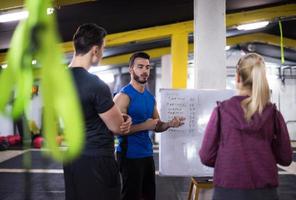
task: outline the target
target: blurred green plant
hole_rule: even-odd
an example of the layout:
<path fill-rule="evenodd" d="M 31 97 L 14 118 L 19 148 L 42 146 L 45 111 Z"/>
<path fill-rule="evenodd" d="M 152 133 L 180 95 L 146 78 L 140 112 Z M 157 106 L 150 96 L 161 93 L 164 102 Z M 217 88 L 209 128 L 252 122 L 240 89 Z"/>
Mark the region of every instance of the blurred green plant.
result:
<path fill-rule="evenodd" d="M 13 117 L 17 118 L 24 114 L 26 115 L 26 110 L 31 98 L 32 87 L 34 79 L 33 73 L 34 67 L 32 60 L 36 59 L 41 68 L 41 91 L 44 108 L 43 119 L 43 133 L 45 137 L 45 148 L 48 148 L 50 154 L 55 160 L 67 162 L 78 156 L 82 149 L 84 144 L 84 129 L 81 110 L 75 89 L 69 72 L 63 62 L 63 53 L 58 45 L 59 39 L 56 27 L 55 14 L 47 15 L 47 9 L 52 7 L 51 0 L 26 0 L 25 7 L 28 11 L 29 15 L 27 19 L 19 23 L 13 35 L 7 57 L 8 67 L 1 72 L 0 77 L 0 111 Z M 56 141 L 56 137 L 60 134 L 58 125 L 60 121 L 63 125 L 63 135 L 68 146 L 67 150 L 61 150 Z M 12 110 L 5 109 L 12 102 Z"/>

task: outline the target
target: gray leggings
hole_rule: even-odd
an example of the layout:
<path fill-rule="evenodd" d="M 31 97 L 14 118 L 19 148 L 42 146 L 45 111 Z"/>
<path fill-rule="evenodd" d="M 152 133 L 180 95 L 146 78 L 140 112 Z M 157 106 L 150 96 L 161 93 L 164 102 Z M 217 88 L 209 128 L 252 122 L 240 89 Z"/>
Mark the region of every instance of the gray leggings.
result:
<path fill-rule="evenodd" d="M 228 189 L 219 187 L 215 187 L 214 190 L 213 199 L 211 200 L 279 200 L 276 188 L 253 189 Z"/>

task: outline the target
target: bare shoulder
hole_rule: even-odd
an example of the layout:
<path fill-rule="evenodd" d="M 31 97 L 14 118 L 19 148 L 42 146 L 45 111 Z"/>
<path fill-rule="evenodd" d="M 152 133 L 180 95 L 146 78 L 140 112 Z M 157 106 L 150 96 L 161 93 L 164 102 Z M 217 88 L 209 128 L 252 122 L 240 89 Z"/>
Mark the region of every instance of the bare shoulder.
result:
<path fill-rule="evenodd" d="M 115 99 L 113 99 L 115 103 L 118 102 L 129 102 L 130 100 L 129 96 L 127 94 L 123 93 L 119 92 L 121 93 L 117 93 L 114 98 Z"/>
<path fill-rule="evenodd" d="M 130 99 L 128 95 L 124 93 L 119 93 L 115 95 L 114 99 L 113 99 L 116 105 L 118 106 L 122 113 L 126 113 L 130 102 Z"/>

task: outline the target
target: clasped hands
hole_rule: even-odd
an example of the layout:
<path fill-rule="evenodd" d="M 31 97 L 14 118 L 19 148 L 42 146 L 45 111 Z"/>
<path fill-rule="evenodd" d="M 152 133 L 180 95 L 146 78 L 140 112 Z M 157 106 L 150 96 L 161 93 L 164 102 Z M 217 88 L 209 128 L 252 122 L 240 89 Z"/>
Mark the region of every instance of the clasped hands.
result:
<path fill-rule="evenodd" d="M 124 120 L 120 126 L 120 129 L 121 133 L 126 134 L 128 134 L 130 131 L 130 127 L 132 123 L 132 120 L 130 116 L 124 113 L 122 113 L 123 120 Z"/>

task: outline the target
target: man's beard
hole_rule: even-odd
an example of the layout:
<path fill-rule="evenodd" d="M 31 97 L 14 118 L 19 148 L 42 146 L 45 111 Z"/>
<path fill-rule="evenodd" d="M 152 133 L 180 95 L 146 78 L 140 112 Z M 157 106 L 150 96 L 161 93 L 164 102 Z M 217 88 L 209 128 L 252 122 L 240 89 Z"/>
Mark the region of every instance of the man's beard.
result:
<path fill-rule="evenodd" d="M 144 84 L 148 81 L 146 80 L 140 80 L 140 76 L 137 76 L 133 71 L 133 79 L 137 82 L 141 84 Z"/>

